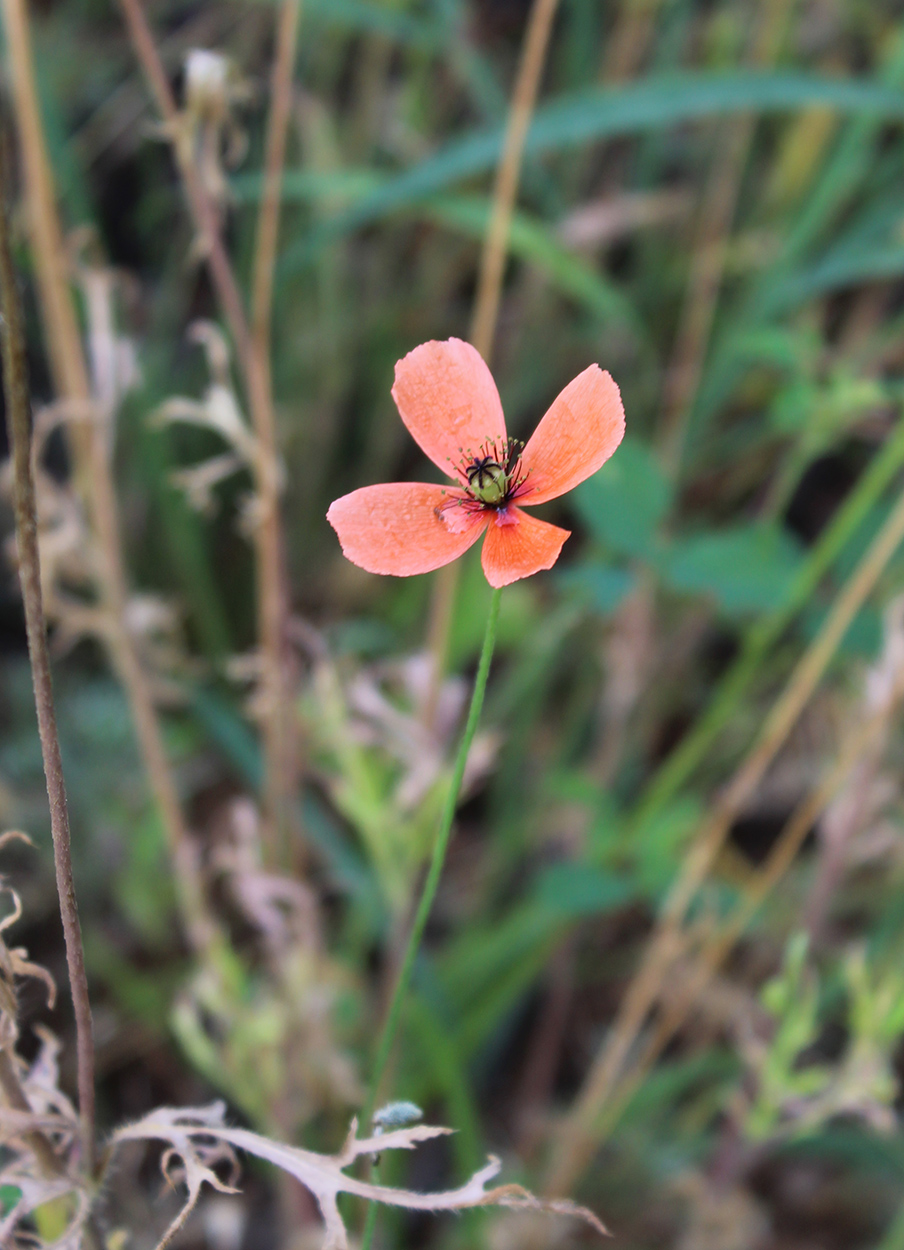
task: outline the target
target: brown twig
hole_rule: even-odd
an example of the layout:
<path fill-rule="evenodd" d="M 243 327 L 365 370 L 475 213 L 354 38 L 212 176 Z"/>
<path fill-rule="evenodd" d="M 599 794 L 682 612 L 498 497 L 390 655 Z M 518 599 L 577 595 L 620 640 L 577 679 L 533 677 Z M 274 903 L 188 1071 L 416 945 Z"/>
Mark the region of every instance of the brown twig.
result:
<path fill-rule="evenodd" d="M 94 1042 L 91 1010 L 71 858 L 71 840 L 63 769 L 55 717 L 54 699 L 41 586 L 36 499 L 31 464 L 30 404 L 23 320 L 11 252 L 6 201 L 8 181 L 3 156 L 0 152 L 0 301 L 2 305 L 3 385 L 13 473 L 13 490 L 18 560 L 38 724 L 50 811 L 56 878 L 76 1027 L 78 1097 L 87 1170 L 93 1171 L 95 1152 Z"/>
<path fill-rule="evenodd" d="M 279 471 L 267 345 L 272 274 L 271 246 L 274 250 L 278 217 L 265 188 L 266 221 L 258 235 L 258 262 L 255 281 L 257 335 L 249 326 L 242 297 L 220 234 L 217 214 L 192 159 L 177 105 L 140 0 L 120 0 L 137 58 L 143 68 L 163 123 L 170 135 L 189 208 L 234 345 L 258 446 L 255 474 L 259 506 L 254 533 L 256 550 L 258 631 L 261 659 L 262 724 L 265 764 L 264 798 L 267 850 L 273 860 L 289 815 L 287 785 L 291 772 L 287 746 L 291 711 L 285 688 L 284 629 L 286 614 L 279 512 Z M 268 171 L 278 189 L 298 15 L 291 0 L 287 0 L 281 16 L 276 72 L 280 75 L 268 137 Z"/>
<path fill-rule="evenodd" d="M 904 538 L 904 494 L 840 592 L 819 634 L 797 664 L 786 686 L 765 721 L 757 739 L 694 838 L 645 951 L 642 964 L 626 994 L 616 1020 L 571 1111 L 561 1124 L 548 1182 L 549 1192 L 567 1191 L 595 1151 L 597 1138 L 596 1126 L 603 1107 L 614 1090 L 631 1049 L 671 967 L 686 945 L 681 927 L 685 913 L 723 845 L 733 821 L 751 797 L 821 679 L 853 619 Z"/>
<path fill-rule="evenodd" d="M 490 215 L 480 260 L 477 287 L 469 335 L 471 342 L 489 364 L 491 358 L 498 320 L 503 276 L 527 133 L 536 102 L 558 0 L 533 0 L 511 100 L 502 151 L 494 182 Z M 428 649 L 431 656 L 431 683 L 424 709 L 424 721 L 429 727 L 434 719 L 438 694 L 446 666 L 459 566 L 457 562 L 439 570 L 434 581 L 428 630 Z"/>

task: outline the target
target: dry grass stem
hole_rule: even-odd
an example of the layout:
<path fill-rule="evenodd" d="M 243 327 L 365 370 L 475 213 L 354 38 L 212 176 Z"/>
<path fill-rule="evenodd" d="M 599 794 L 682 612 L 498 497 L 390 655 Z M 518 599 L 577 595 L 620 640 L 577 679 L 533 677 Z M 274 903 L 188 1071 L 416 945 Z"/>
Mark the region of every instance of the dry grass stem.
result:
<path fill-rule="evenodd" d="M 489 222 L 482 250 L 475 303 L 470 330 L 470 340 L 486 361 L 490 362 L 498 319 L 501 291 L 510 230 L 522 165 L 525 141 L 536 102 L 558 0 L 533 0 L 517 75 L 513 90 L 501 157 L 496 173 Z"/>
<path fill-rule="evenodd" d="M 291 819 L 287 804 L 294 787 L 296 735 L 292 732 L 292 708 L 284 695 L 283 628 L 285 614 L 282 575 L 283 564 L 279 520 L 278 452 L 273 405 L 271 361 L 272 355 L 271 332 L 273 283 L 278 237 L 280 199 L 292 95 L 292 84 L 302 0 L 285 0 L 279 12 L 266 142 L 263 193 L 259 212 L 252 282 L 251 313 L 252 348 L 266 392 L 255 426 L 262 461 L 272 469 L 261 483 L 262 515 L 260 522 L 259 560 L 260 634 L 265 653 L 265 687 L 270 707 L 265 719 L 267 769 L 264 807 L 275 827 L 273 834 L 282 844 Z"/>
<path fill-rule="evenodd" d="M 258 219 L 252 283 L 251 317 L 252 335 L 259 351 L 269 354 L 273 283 L 278 238 L 280 199 L 285 158 L 287 133 L 292 101 L 292 76 L 296 56 L 298 32 L 301 13 L 301 0 L 284 0 L 279 15 L 276 37 L 276 49 L 271 82 L 271 104 L 266 138 L 263 188 Z"/>
<path fill-rule="evenodd" d="M 178 793 L 169 763 L 151 688 L 126 623 L 129 594 L 120 546 L 118 504 L 112 478 L 111 452 L 99 422 L 93 419 L 72 423 L 77 482 L 84 496 L 101 554 L 102 580 L 99 591 L 107 628 L 105 636 L 116 669 L 127 694 L 141 754 L 162 819 L 176 873 L 184 921 L 195 945 L 204 945 L 210 940 L 201 886 Z M 71 290 L 67 262 L 35 87 L 29 28 L 23 0 L 3 0 L 14 88 L 15 112 L 25 176 L 25 188 L 41 311 L 45 326 L 51 371 L 60 399 L 76 408 L 93 414 L 94 402 Z"/>
<path fill-rule="evenodd" d="M 189 208 L 237 354 L 258 447 L 254 478 L 260 504 L 254 528 L 256 558 L 258 631 L 261 665 L 260 679 L 265 772 L 264 792 L 265 840 L 271 860 L 277 859 L 288 821 L 292 767 L 289 759 L 291 711 L 285 682 L 284 642 L 286 610 L 279 508 L 279 469 L 270 377 L 268 334 L 273 261 L 278 223 L 278 192 L 284 153 L 299 5 L 288 3 L 281 12 L 274 82 L 273 113 L 268 131 L 266 192 L 262 208 L 255 272 L 255 332 L 249 328 L 243 300 L 221 236 L 217 211 L 193 162 L 190 148 L 182 139 L 182 120 L 140 0 L 120 0 L 137 58 L 143 68 L 163 122 L 171 137 Z"/>
<path fill-rule="evenodd" d="M 835 760 L 815 789 L 800 802 L 785 824 L 765 863 L 746 884 L 743 898 L 732 916 L 705 941 L 690 976 L 673 1000 L 669 1002 L 628 1069 L 623 1072 L 614 1096 L 605 1106 L 595 1126 L 595 1140 L 597 1147 L 610 1134 L 624 1111 L 660 1056 L 687 1019 L 693 1007 L 751 922 L 761 905 L 790 869 L 810 831 L 861 760 L 887 735 L 890 723 L 904 696 L 904 679 L 899 677 L 887 702 L 865 722 L 858 723 L 842 742 Z"/>
<path fill-rule="evenodd" d="M 41 585 L 36 498 L 31 463 L 31 417 L 24 328 L 11 251 L 6 202 L 8 183 L 4 154 L 0 150 L 0 300 L 2 304 L 2 347 L 4 400 L 13 468 L 13 490 L 19 572 L 38 724 L 50 812 L 55 871 L 77 1035 L 77 1079 L 83 1143 L 87 1168 L 93 1170 L 95 1143 L 95 1110 L 93 1026 L 72 865 L 68 808 L 57 727 Z"/>
<path fill-rule="evenodd" d="M 687 423 L 698 390 L 713 325 L 724 272 L 728 244 L 744 172 L 757 122 L 755 115 L 746 114 L 723 123 L 716 139 L 709 177 L 704 190 L 693 247 L 689 279 L 671 360 L 666 368 L 660 436 L 666 467 L 675 475 L 680 469 Z M 783 0 L 763 0 L 753 19 L 754 37 L 748 60 L 751 67 L 765 68 L 775 60 L 792 8 Z"/>
<path fill-rule="evenodd" d="M 499 313 L 502 285 L 511 224 L 520 179 L 525 141 L 537 99 L 558 0 L 533 0 L 511 100 L 502 151 L 494 182 L 489 220 L 480 259 L 476 294 L 469 334 L 470 340 L 487 362 L 491 360 Z M 424 719 L 429 726 L 435 715 L 437 697 L 445 670 L 458 578 L 458 563 L 441 568 L 434 579 L 427 643 L 433 666 L 431 688 L 425 703 Z"/>
<path fill-rule="evenodd" d="M 600 78 L 603 83 L 615 85 L 630 80 L 636 74 L 655 29 L 656 20 L 663 0 L 623 0 L 616 23 L 610 37 L 606 40 Z"/>
<path fill-rule="evenodd" d="M 762 727 L 759 736 L 691 843 L 679 874 L 667 896 L 658 924 L 645 950 L 643 961 L 625 996 L 618 1015 L 574 1105 L 560 1127 L 548 1183 L 550 1193 L 570 1189 L 596 1149 L 596 1125 L 605 1104 L 614 1091 L 626 1059 L 675 959 L 683 952 L 685 940 L 680 929 L 686 910 L 713 864 L 737 815 L 750 799 L 822 677 L 852 621 L 873 588 L 904 537 L 904 499 L 903 495 L 837 598 L 816 639 L 801 658 Z"/>

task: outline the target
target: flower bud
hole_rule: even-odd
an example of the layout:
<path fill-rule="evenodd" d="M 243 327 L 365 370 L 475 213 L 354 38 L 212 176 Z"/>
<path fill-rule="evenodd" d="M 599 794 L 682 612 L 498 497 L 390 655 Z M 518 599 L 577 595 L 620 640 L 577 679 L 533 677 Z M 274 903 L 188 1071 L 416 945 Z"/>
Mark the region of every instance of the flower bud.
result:
<path fill-rule="evenodd" d="M 230 99 L 230 60 L 222 54 L 204 49 L 192 49 L 187 55 L 185 65 L 185 103 L 187 112 L 199 121 L 223 121 L 227 115 Z"/>

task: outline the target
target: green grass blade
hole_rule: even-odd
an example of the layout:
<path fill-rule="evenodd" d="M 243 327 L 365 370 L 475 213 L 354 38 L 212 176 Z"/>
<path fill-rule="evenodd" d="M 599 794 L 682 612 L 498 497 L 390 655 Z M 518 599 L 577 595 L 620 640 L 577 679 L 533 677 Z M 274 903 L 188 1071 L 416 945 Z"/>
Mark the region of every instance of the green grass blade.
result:
<path fill-rule="evenodd" d="M 904 118 L 904 92 L 869 80 L 824 78 L 805 74 L 738 71 L 731 74 L 670 74 L 620 89 L 585 92 L 549 103 L 538 110 L 527 136 L 525 154 L 535 156 L 603 139 L 739 112 L 774 113 L 818 105 L 851 114 L 867 114 L 890 120 Z M 310 237 L 295 244 L 282 257 L 282 273 L 293 272 L 326 243 L 494 167 L 501 151 L 503 132 L 498 128 L 468 135 L 392 179 L 354 207 L 317 227 Z"/>

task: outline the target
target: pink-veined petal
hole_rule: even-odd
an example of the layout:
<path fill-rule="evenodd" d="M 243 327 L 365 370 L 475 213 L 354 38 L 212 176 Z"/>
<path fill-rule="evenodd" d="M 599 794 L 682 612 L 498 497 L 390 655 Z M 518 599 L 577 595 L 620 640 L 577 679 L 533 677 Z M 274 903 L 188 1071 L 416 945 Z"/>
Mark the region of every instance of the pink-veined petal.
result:
<path fill-rule="evenodd" d="M 524 493 L 518 498 L 521 506 L 533 506 L 562 495 L 596 472 L 615 451 L 623 437 L 625 424 L 623 408 L 618 387 L 608 373 L 593 364 L 576 377 L 558 396 L 540 422 L 524 449 L 521 462 L 527 476 Z"/>
<path fill-rule="evenodd" d="M 477 455 L 481 445 L 487 442 L 503 445 L 507 436 L 500 398 L 489 369 L 475 348 L 466 342 L 454 338 L 443 342 L 431 341 L 420 345 L 397 363 L 392 394 L 404 423 L 425 454 L 447 475 L 458 478 L 457 470 L 467 451 Z"/>
<path fill-rule="evenodd" d="M 437 513 L 453 492 L 439 485 L 416 483 L 388 483 L 361 488 L 334 501 L 326 516 L 337 533 L 345 556 L 354 564 L 372 573 L 406 576 L 429 572 L 454 560 L 474 544 L 487 524 L 485 514 L 475 514 L 472 525 L 457 531 L 450 529 Z"/>
<path fill-rule="evenodd" d="M 510 504 L 507 511 L 490 520 L 482 550 L 482 565 L 489 584 L 498 588 L 553 566 L 557 560 L 562 547 L 570 532 L 531 516 Z"/>

